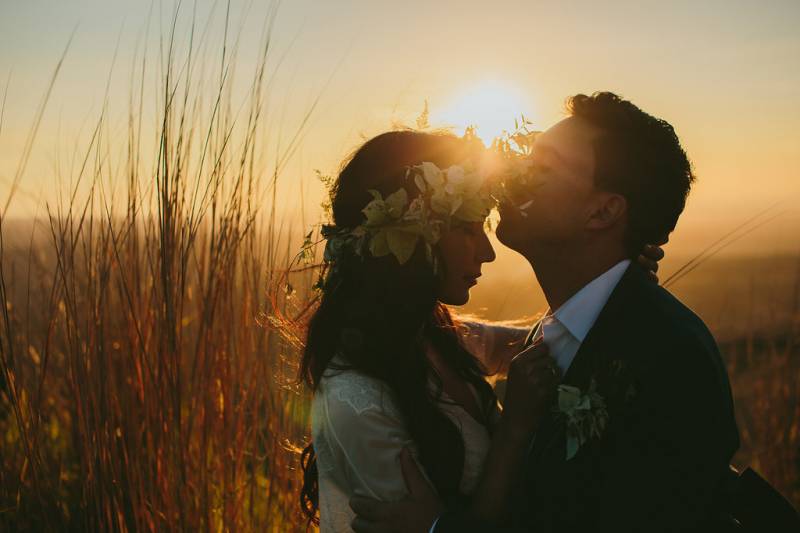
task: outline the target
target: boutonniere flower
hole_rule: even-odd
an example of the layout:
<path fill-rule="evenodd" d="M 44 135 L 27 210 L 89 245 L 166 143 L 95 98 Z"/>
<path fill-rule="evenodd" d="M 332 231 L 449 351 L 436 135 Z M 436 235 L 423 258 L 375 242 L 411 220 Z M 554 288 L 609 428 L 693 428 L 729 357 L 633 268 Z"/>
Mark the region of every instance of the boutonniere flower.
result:
<path fill-rule="evenodd" d="M 591 438 L 599 438 L 608 422 L 608 413 L 605 400 L 596 390 L 596 381 L 592 379 L 589 389 L 584 393 L 579 388 L 561 384 L 558 389 L 558 402 L 555 408 L 556 416 L 564 421 L 566 430 L 566 460 L 573 458 L 581 447 Z"/>

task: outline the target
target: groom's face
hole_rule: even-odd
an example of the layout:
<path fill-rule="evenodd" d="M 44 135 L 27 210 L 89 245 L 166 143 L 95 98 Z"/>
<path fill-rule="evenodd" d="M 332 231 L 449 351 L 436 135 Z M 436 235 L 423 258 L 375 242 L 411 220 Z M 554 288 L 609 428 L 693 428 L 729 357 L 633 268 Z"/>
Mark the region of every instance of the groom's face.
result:
<path fill-rule="evenodd" d="M 537 136 L 532 153 L 532 170 L 527 186 L 514 192 L 513 203 L 518 207 L 528 204 L 524 211 L 509 205 L 500 205 L 501 220 L 496 231 L 498 239 L 504 244 L 526 255 L 551 246 L 580 240 L 585 234 L 585 229 L 595 192 L 594 177 L 595 161 L 593 143 L 599 134 L 598 129 L 582 119 L 575 117 L 568 117 Z"/>

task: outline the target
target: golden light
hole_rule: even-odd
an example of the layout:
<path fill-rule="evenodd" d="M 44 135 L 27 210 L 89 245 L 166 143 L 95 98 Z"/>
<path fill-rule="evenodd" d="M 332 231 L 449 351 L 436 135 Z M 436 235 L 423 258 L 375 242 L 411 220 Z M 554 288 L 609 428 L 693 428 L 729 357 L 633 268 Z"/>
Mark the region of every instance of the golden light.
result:
<path fill-rule="evenodd" d="M 433 107 L 431 121 L 434 126 L 442 126 L 453 127 L 458 131 L 462 131 L 468 126 L 473 125 L 477 127 L 477 134 L 487 146 L 494 138 L 501 135 L 503 131 L 510 131 L 514 129 L 514 120 L 523 114 L 528 115 L 529 109 L 525 109 L 522 96 L 519 91 L 509 84 L 494 80 L 487 80 L 468 88 L 454 96 L 450 102 L 440 109 Z"/>

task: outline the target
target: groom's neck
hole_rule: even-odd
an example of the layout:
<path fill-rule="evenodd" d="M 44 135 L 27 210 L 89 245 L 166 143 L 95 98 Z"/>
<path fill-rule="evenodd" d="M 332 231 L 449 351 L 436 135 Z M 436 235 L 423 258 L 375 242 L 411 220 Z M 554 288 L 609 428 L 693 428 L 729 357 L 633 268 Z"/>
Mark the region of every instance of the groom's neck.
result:
<path fill-rule="evenodd" d="M 622 247 L 594 246 L 588 246 L 573 248 L 562 246 L 556 246 L 551 249 L 541 250 L 533 254 L 528 259 L 543 290 L 549 306 L 552 311 L 556 310 L 567 301 L 583 287 L 627 257 Z"/>

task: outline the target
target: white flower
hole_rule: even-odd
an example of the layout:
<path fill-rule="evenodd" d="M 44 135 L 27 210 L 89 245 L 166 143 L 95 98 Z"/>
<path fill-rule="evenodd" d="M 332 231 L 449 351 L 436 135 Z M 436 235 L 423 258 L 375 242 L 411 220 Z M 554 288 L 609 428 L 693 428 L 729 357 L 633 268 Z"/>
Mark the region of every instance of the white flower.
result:
<path fill-rule="evenodd" d="M 462 167 L 453 165 L 446 170 L 447 182 L 445 186 L 445 190 L 448 194 L 453 195 L 462 194 L 465 180 L 465 173 Z"/>
<path fill-rule="evenodd" d="M 423 176 L 416 174 L 414 178 L 415 183 L 419 191 L 424 194 L 426 192 L 427 188 L 425 184 L 425 180 Z"/>
<path fill-rule="evenodd" d="M 578 388 L 563 384 L 558 387 L 558 401 L 555 410 L 558 417 L 564 419 L 566 427 L 566 460 L 569 460 L 575 456 L 582 445 L 591 438 L 599 438 L 608 421 L 608 414 L 604 398 L 596 392 L 596 382 L 592 380 L 589 389 L 585 394 Z"/>
<path fill-rule="evenodd" d="M 558 407 L 560 412 L 567 414 L 573 412 L 571 411 L 580 407 L 581 403 L 581 392 L 579 388 L 561 384 L 558 389 Z"/>
<path fill-rule="evenodd" d="M 422 220 L 424 216 L 425 205 L 422 197 L 417 197 L 412 200 L 406 212 L 403 216 L 404 220 Z"/>
<path fill-rule="evenodd" d="M 421 171 L 426 183 L 432 188 L 437 189 L 443 186 L 444 182 L 443 172 L 434 164 L 430 162 L 423 162 L 422 164 L 417 166 Z"/>
<path fill-rule="evenodd" d="M 437 175 L 433 170 L 432 164 L 423 164 L 427 170 L 426 176 L 445 176 L 441 181 L 434 177 L 424 180 L 428 184 L 424 189 L 417 183 L 419 189 L 428 192 L 430 196 L 430 205 L 433 212 L 448 218 L 455 218 L 464 222 L 472 222 L 481 221 L 487 217 L 494 203 L 492 198 L 488 191 L 484 191 L 484 178 L 482 173 L 469 170 L 460 165 L 454 165 Z"/>
<path fill-rule="evenodd" d="M 450 217 L 455 214 L 461 205 L 462 199 L 460 195 L 448 194 L 444 187 L 441 189 L 436 191 L 431 198 L 431 207 L 436 213 Z"/>

